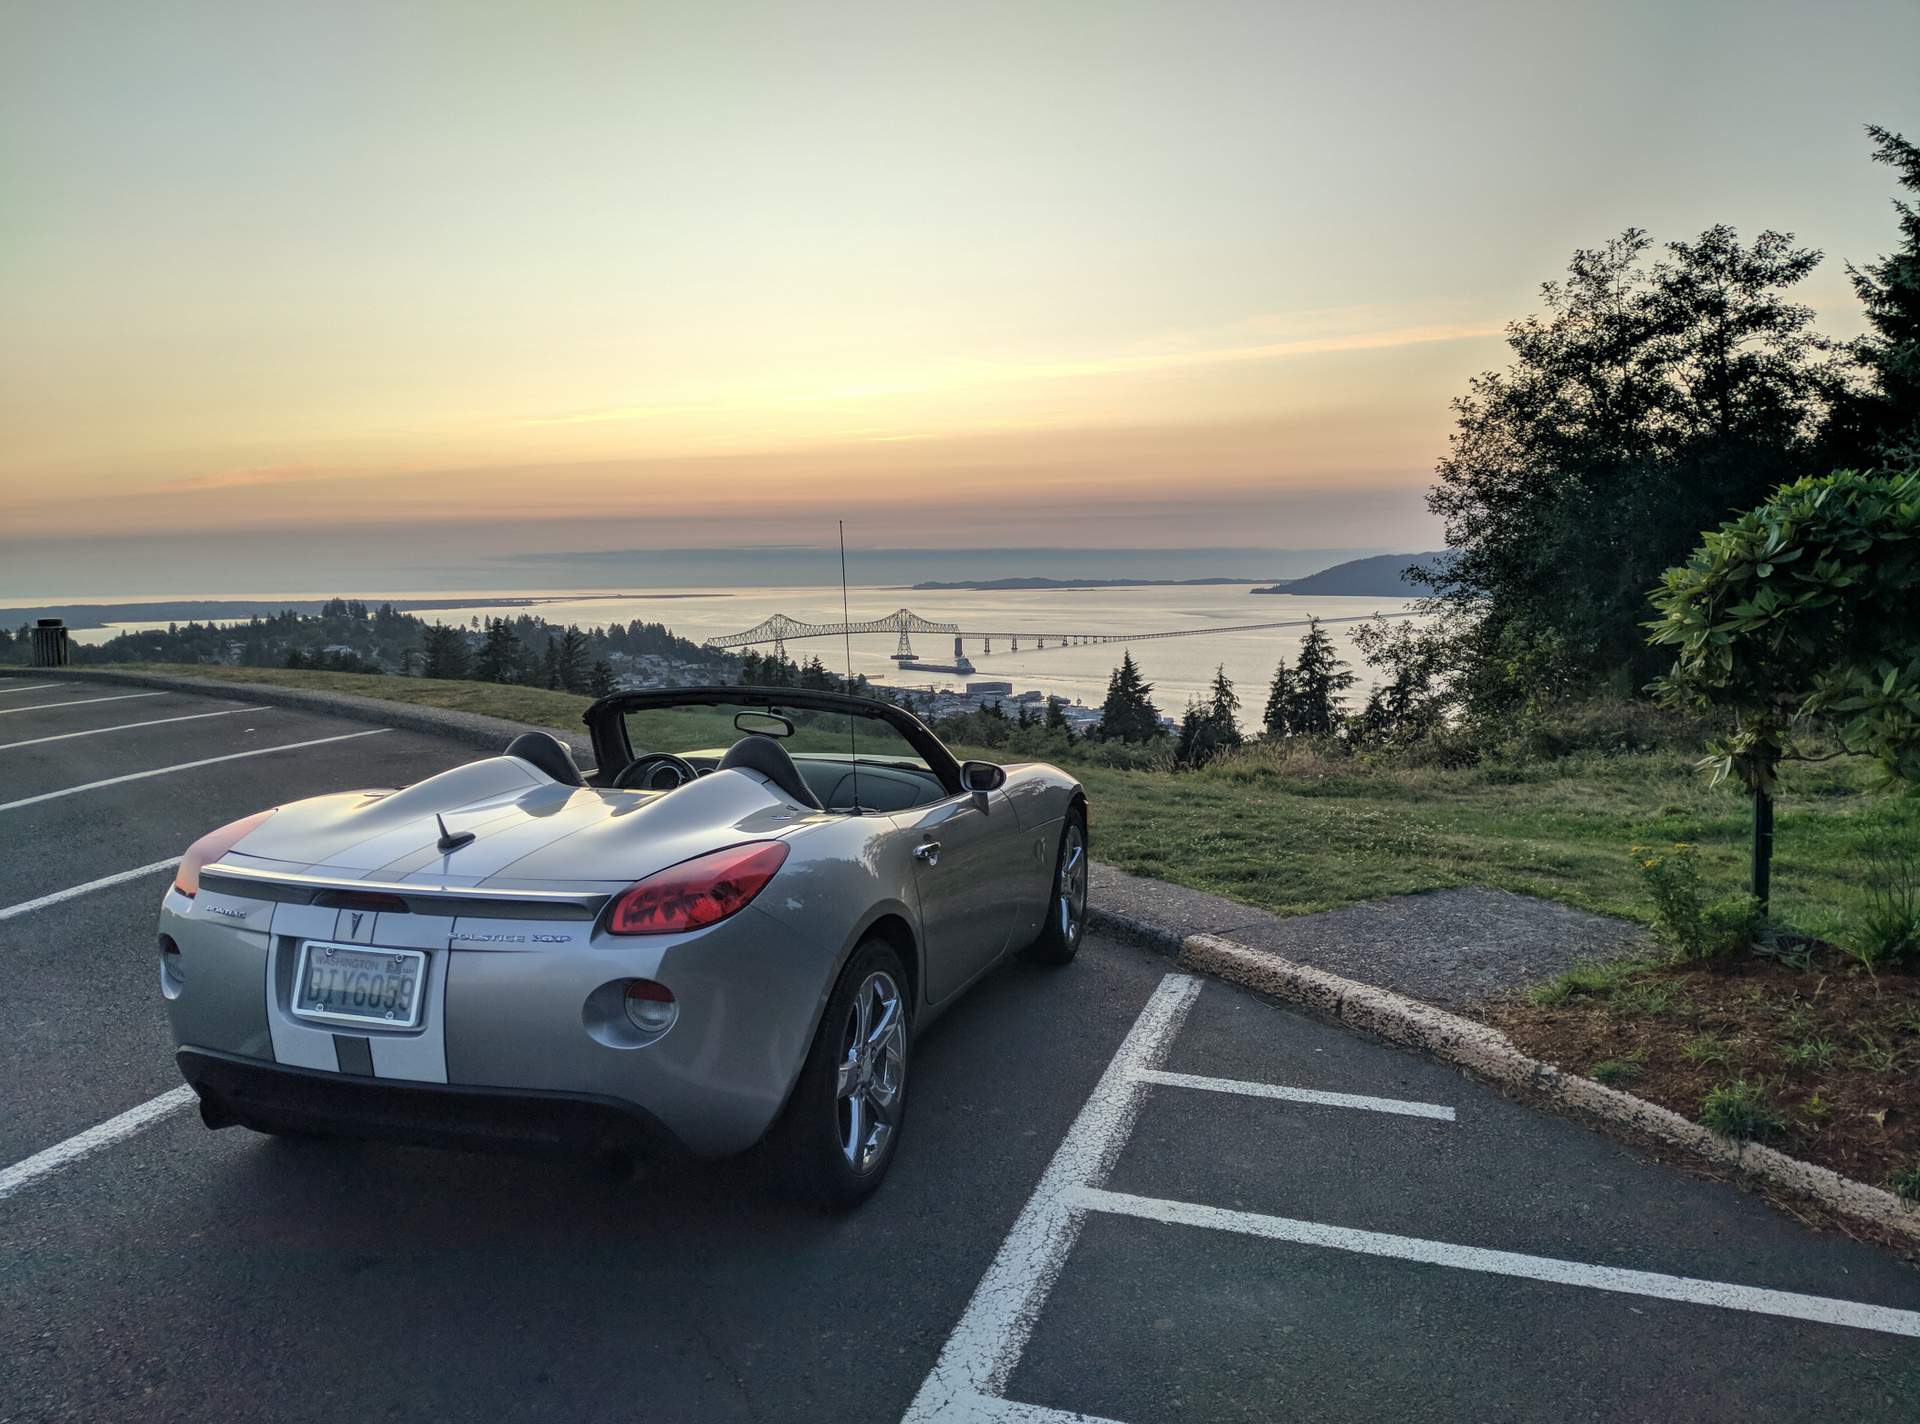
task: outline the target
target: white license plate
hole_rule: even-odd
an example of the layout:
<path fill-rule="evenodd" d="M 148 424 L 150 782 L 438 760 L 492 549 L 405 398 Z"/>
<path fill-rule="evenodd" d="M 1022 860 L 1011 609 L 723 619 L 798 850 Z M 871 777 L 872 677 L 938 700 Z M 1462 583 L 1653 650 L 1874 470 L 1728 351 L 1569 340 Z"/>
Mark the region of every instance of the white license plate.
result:
<path fill-rule="evenodd" d="M 394 1028 L 412 1028 L 419 1023 L 428 956 L 422 951 L 313 941 L 303 943 L 294 984 L 292 1011 L 300 1017 L 327 1022 L 365 1024 Z"/>

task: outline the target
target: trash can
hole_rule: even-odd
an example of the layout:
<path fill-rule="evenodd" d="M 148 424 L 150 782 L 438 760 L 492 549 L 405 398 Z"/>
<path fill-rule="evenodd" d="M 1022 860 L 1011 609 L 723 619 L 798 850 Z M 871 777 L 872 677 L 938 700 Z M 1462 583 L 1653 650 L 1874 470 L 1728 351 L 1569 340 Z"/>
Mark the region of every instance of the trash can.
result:
<path fill-rule="evenodd" d="M 32 666 L 37 667 L 62 667 L 69 664 L 70 659 L 68 630 L 60 618 L 43 618 L 31 629 L 32 645 Z"/>

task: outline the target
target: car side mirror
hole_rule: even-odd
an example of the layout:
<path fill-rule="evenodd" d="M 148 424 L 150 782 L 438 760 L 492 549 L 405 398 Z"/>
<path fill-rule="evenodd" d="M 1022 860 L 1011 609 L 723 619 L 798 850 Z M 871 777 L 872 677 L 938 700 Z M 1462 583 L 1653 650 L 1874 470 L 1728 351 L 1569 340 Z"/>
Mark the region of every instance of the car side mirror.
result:
<path fill-rule="evenodd" d="M 960 779 L 963 789 L 976 795 L 982 796 L 1003 786 L 1007 780 L 1004 768 L 995 764 L 979 761 L 968 761 L 961 764 Z"/>

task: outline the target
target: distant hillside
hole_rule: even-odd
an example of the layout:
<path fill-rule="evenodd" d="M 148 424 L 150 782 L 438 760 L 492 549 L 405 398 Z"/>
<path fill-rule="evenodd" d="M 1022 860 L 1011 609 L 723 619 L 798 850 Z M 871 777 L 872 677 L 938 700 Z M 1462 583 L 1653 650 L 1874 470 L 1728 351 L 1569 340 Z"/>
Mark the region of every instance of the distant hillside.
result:
<path fill-rule="evenodd" d="M 1249 583 L 1255 580 L 1232 577 L 1216 577 L 1181 579 L 1117 578 L 1064 579 L 1048 577 L 1009 577 L 984 580 L 926 581 L 910 585 L 911 590 L 955 591 L 1066 590 L 1155 586 L 1199 586 Z"/>
<path fill-rule="evenodd" d="M 1252 589 L 1251 593 L 1338 596 L 1362 596 L 1407 598 L 1428 596 L 1432 591 L 1429 584 L 1404 580 L 1401 575 L 1410 566 L 1444 561 L 1451 556 L 1446 550 L 1421 553 L 1391 554 L 1348 561 L 1307 576 Z"/>

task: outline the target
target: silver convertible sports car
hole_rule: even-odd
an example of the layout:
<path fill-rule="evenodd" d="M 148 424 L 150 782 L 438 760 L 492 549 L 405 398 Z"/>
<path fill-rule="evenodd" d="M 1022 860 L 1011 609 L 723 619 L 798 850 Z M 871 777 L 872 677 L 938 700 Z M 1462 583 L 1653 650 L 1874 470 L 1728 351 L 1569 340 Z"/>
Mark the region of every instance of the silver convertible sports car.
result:
<path fill-rule="evenodd" d="M 584 775 L 560 738 L 528 732 L 504 751 L 405 787 L 323 796 L 260 812 L 204 836 L 186 854 L 160 912 L 161 982 L 183 1072 L 209 1126 L 476 1146 L 558 1148 L 631 1159 L 662 1138 L 703 1157 L 738 1153 L 770 1137 L 795 1185 L 827 1205 L 850 1206 L 876 1187 L 898 1147 L 916 1034 L 1010 952 L 1065 964 L 1083 936 L 1088 882 L 1086 801 L 1078 783 L 1050 765 L 960 762 L 911 714 L 871 699 L 789 689 L 705 688 L 613 694 L 585 713 L 598 770 Z"/>

